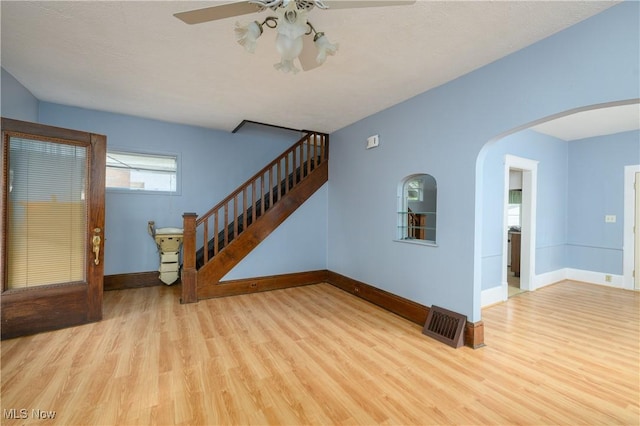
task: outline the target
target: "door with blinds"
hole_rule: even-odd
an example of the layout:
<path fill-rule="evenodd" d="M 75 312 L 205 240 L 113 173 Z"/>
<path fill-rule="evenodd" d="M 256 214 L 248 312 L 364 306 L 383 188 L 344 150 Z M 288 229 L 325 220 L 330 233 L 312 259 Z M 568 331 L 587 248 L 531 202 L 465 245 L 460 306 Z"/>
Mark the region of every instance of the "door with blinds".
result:
<path fill-rule="evenodd" d="M 2 284 L 0 296 L 1 308 L 1 334 L 3 339 L 41 332 L 100 320 L 102 316 L 105 166 L 106 150 L 106 136 L 2 118 L 2 228 L 0 273 Z"/>

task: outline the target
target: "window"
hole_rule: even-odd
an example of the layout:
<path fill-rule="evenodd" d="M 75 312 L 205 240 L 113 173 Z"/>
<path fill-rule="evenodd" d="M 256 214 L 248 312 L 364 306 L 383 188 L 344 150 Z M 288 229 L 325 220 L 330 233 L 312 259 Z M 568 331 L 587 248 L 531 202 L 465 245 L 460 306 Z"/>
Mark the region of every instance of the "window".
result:
<path fill-rule="evenodd" d="M 512 227 L 521 227 L 521 216 L 522 194 L 522 190 L 509 190 L 509 199 L 507 213 L 507 226 L 511 228 Z"/>
<path fill-rule="evenodd" d="M 436 237 L 437 186 L 435 178 L 427 174 L 418 174 L 409 176 L 402 180 L 398 187 L 399 191 L 398 214 L 398 239 L 404 241 L 409 241 L 431 243 L 436 243 Z"/>
<path fill-rule="evenodd" d="M 5 289 L 27 288 L 44 285 L 85 281 L 87 213 L 88 209 L 85 195 L 88 169 L 87 147 L 59 141 L 38 140 L 20 136 L 9 136 L 8 141 L 9 192 L 7 196 L 7 277 Z"/>
<path fill-rule="evenodd" d="M 177 171 L 178 159 L 177 155 L 144 154 L 118 151 L 108 151 L 106 165 L 106 187 L 110 189 L 117 189 L 135 191 L 177 192 Z"/>

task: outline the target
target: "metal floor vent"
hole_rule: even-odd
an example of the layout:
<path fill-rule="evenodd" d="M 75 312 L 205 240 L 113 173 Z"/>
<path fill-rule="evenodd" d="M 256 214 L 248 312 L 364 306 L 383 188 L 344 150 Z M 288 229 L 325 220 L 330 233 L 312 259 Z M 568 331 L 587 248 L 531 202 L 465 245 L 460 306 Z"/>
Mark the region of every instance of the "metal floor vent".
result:
<path fill-rule="evenodd" d="M 423 334 L 431 337 L 454 348 L 458 348 L 464 344 L 464 336 L 463 332 L 466 322 L 466 316 L 436 306 L 432 306 L 429 311 L 423 330 Z"/>

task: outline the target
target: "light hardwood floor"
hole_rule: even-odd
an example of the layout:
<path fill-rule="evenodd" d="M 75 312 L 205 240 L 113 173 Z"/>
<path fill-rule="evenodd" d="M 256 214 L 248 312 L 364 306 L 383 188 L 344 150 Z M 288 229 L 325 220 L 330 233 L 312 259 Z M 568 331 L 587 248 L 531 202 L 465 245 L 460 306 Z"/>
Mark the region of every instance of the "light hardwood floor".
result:
<path fill-rule="evenodd" d="M 640 293 L 565 281 L 518 297 L 483 311 L 486 347 L 453 349 L 421 334 L 422 328 L 327 284 L 202 301 L 197 304 L 179 305 L 177 287 L 155 287 L 105 293 L 105 319 L 98 323 L 1 342 L 3 424 L 120 425 L 155 424 L 421 424 L 640 424 L 639 333 Z M 33 410 L 55 411 L 55 419 L 45 421 L 32 418 Z M 13 414 L 28 416 L 23 420 L 6 419 Z"/>

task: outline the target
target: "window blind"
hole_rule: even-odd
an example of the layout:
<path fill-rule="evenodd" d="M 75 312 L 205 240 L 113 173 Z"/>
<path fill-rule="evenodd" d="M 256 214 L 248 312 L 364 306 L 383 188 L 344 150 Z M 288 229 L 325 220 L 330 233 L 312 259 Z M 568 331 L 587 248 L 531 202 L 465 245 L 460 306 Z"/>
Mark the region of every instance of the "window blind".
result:
<path fill-rule="evenodd" d="M 87 230 L 87 205 L 85 200 L 87 180 L 87 147 L 15 137 L 9 139 L 9 177 L 7 243 L 8 267 L 8 289 L 20 288 L 85 280 Z"/>

